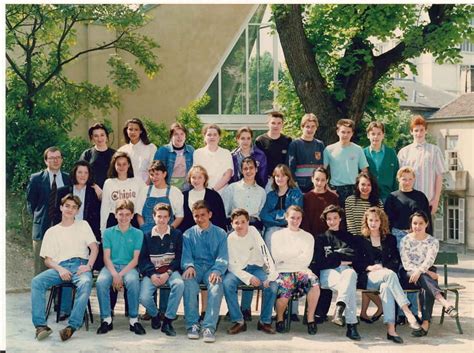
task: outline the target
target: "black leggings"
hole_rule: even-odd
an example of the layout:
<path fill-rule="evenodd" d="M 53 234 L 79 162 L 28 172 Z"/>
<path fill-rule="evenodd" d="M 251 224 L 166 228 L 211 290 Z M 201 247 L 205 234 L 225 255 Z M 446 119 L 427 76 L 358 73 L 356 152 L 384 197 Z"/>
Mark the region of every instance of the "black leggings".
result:
<path fill-rule="evenodd" d="M 437 281 L 431 278 L 428 274 L 422 273 L 416 283 L 409 283 L 410 275 L 406 272 L 404 272 L 404 276 L 402 278 L 403 284 L 403 288 L 408 289 L 419 289 L 420 293 L 419 297 L 422 314 L 422 320 L 430 321 L 432 316 L 433 309 L 435 297 L 443 293 L 439 287 Z M 436 273 L 436 268 L 432 266 L 429 270 Z"/>

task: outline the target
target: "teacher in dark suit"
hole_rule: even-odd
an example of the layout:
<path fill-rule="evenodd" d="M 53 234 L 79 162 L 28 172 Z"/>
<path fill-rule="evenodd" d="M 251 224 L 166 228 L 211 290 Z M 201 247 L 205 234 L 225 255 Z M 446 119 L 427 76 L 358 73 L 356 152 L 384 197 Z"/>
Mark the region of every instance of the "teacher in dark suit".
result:
<path fill-rule="evenodd" d="M 46 269 L 43 261 L 39 255 L 43 238 L 46 231 L 52 224 L 54 217 L 55 209 L 57 198 L 57 192 L 59 188 L 70 184 L 69 174 L 60 171 L 63 160 L 61 151 L 56 147 L 49 147 L 44 152 L 43 157 L 47 168 L 40 172 L 32 174 L 27 189 L 27 207 L 33 218 L 32 232 L 34 259 L 35 276 Z"/>

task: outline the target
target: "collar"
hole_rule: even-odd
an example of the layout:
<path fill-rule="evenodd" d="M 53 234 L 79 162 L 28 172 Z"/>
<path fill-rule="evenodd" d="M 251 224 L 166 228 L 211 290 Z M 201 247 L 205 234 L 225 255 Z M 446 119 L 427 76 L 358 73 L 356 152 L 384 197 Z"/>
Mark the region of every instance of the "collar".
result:
<path fill-rule="evenodd" d="M 385 152 L 385 146 L 386 145 L 382 144 L 380 149 L 379 151 L 375 151 L 371 146 L 369 146 L 369 150 L 372 154 L 373 152 L 376 153 Z"/>
<path fill-rule="evenodd" d="M 141 139 L 139 139 L 139 141 L 135 144 L 134 144 L 131 142 L 129 142 L 129 145 L 133 148 L 139 148 L 143 146 L 145 146 L 145 145 Z"/>
<path fill-rule="evenodd" d="M 164 238 L 164 236 L 168 234 L 169 236 L 171 233 L 171 228 L 168 224 L 168 226 L 166 230 L 163 234 L 160 234 L 158 231 L 157 226 L 154 226 L 152 229 L 151 236 L 152 238 L 158 236 L 162 239 Z"/>
<path fill-rule="evenodd" d="M 127 233 L 131 230 L 132 226 L 131 224 L 130 224 L 128 229 L 124 232 L 123 233 L 118 224 L 114 226 L 113 227 L 114 231 L 116 231 L 122 234 L 126 234 Z"/>
<path fill-rule="evenodd" d="M 51 180 L 53 179 L 53 175 L 57 175 L 56 176 L 57 179 L 61 174 L 61 170 L 59 170 L 55 173 L 54 173 L 50 170 L 47 168 L 46 170 Z"/>
<path fill-rule="evenodd" d="M 413 144 L 415 148 L 424 148 L 427 144 L 427 142 L 425 141 L 421 143 L 415 142 Z"/>
<path fill-rule="evenodd" d="M 250 185 L 245 183 L 244 179 L 242 178 L 238 183 L 243 187 L 250 188 L 254 188 L 256 184 L 257 184 L 255 180 L 254 179 L 254 183 Z"/>

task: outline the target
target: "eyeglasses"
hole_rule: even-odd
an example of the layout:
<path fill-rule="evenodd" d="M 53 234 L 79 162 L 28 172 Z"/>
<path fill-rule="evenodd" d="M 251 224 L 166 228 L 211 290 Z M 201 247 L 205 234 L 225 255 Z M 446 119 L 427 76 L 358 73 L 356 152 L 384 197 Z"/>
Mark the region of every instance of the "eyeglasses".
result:
<path fill-rule="evenodd" d="M 62 159 L 62 156 L 57 156 L 59 157 L 48 157 L 47 160 L 56 160 L 57 161 Z"/>

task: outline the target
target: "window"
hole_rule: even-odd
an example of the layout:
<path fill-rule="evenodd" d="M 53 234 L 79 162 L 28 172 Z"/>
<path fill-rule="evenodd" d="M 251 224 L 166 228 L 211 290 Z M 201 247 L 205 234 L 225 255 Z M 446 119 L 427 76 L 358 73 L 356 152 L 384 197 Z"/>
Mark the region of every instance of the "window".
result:
<path fill-rule="evenodd" d="M 445 156 L 447 163 L 449 172 L 450 171 L 454 171 L 461 170 L 460 164 L 458 158 L 457 146 L 458 142 L 458 136 L 446 136 L 446 153 L 445 151 L 446 156 Z"/>
<path fill-rule="evenodd" d="M 460 89 L 461 93 L 465 93 L 474 92 L 474 66 L 472 65 L 461 65 L 460 68 Z"/>
<path fill-rule="evenodd" d="M 447 229 L 447 239 L 453 241 L 459 241 L 459 202 L 458 198 L 452 197 L 448 197 L 447 204 L 447 222 L 448 220 Z"/>
<path fill-rule="evenodd" d="M 211 102 L 198 113 L 207 122 L 219 122 L 231 119 L 238 119 L 244 124 L 244 120 L 240 117 L 262 116 L 273 109 L 273 102 L 277 91 L 272 87 L 272 82 L 278 81 L 282 74 L 283 53 L 276 32 L 272 30 L 270 24 L 271 8 L 266 5 L 259 5 L 254 14 L 236 39 L 227 55 L 216 70 L 212 80 L 204 90 L 210 96 Z M 218 120 L 211 117 L 216 115 Z"/>

